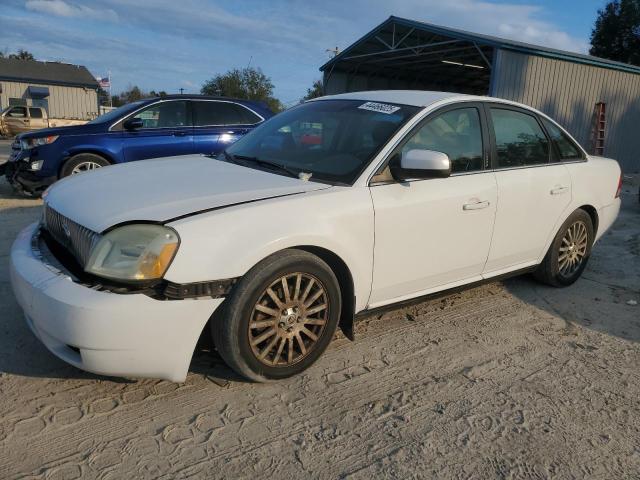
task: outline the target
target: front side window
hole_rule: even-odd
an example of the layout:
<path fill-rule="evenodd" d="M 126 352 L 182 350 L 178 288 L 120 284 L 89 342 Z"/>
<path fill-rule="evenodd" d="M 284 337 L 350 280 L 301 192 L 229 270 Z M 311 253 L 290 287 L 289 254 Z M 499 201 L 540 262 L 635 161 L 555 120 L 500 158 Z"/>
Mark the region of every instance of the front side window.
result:
<path fill-rule="evenodd" d="M 400 127 L 419 111 L 419 107 L 354 100 L 321 100 L 306 103 L 285 111 L 268 120 L 228 148 L 226 152 L 241 160 L 250 161 L 263 160 L 283 166 L 292 171 L 310 173 L 312 180 L 349 184 L 353 183 L 377 153 Z"/>
<path fill-rule="evenodd" d="M 564 132 L 554 124 L 548 120 L 543 118 L 542 121 L 552 141 L 555 145 L 560 156 L 559 160 L 571 160 L 582 159 L 582 154 L 580 151 Z"/>
<path fill-rule="evenodd" d="M 495 135 L 497 154 L 498 168 L 509 168 L 544 164 L 549 162 L 549 143 L 537 120 L 531 115 L 511 110 L 496 108 L 490 108 Z"/>
<path fill-rule="evenodd" d="M 246 108 L 238 104 L 230 102 L 210 101 L 193 101 L 194 115 L 194 126 L 201 126 L 232 125 L 247 125 L 259 123 L 262 119 Z"/>
<path fill-rule="evenodd" d="M 416 133 L 412 135 L 402 149 L 403 154 L 412 149 L 421 149 L 437 151 L 447 154 L 451 161 L 452 173 L 477 171 L 483 169 L 483 151 L 482 134 L 479 113 L 476 108 L 463 108 L 448 111 L 428 120 Z"/>
<path fill-rule="evenodd" d="M 143 110 L 135 115 L 134 118 L 142 119 L 143 123 L 143 128 L 169 128 L 190 126 L 190 122 L 187 115 L 187 105 L 186 101 L 167 101 L 155 104 Z"/>
<path fill-rule="evenodd" d="M 6 115 L 9 117 L 14 118 L 24 118 L 27 116 L 27 112 L 25 107 L 12 107 Z"/>

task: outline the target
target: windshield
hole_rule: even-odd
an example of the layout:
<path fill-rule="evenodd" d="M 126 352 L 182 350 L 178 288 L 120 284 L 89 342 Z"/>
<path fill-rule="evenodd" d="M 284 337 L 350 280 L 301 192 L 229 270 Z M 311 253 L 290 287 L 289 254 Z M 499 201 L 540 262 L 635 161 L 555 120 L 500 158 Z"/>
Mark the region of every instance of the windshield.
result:
<path fill-rule="evenodd" d="M 142 100 L 126 104 L 111 111 L 99 116 L 92 120 L 87 123 L 94 124 L 108 122 L 117 120 L 128 113 L 134 110 L 146 101 Z"/>
<path fill-rule="evenodd" d="M 321 100 L 306 103 L 279 114 L 269 120 L 230 146 L 226 151 L 234 158 L 252 160 L 259 165 L 269 162 L 298 173 L 311 173 L 311 179 L 335 183 L 352 184 L 379 150 L 402 125 L 418 111 L 419 107 L 353 100 Z"/>

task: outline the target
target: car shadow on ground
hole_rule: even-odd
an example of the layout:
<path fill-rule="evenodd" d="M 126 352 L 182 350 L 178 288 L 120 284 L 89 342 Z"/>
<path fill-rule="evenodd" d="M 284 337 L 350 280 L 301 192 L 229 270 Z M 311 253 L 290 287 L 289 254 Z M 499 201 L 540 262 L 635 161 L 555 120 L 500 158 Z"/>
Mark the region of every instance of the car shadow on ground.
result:
<path fill-rule="evenodd" d="M 640 207 L 637 196 L 630 195 L 623 198 L 623 207 L 617 220 L 612 227 L 596 244 L 589 259 L 587 267 L 578 281 L 569 287 L 557 288 L 540 284 L 530 274 L 504 281 L 505 287 L 513 296 L 534 307 L 564 320 L 570 332 L 578 326 L 610 335 L 632 342 L 640 342 Z"/>

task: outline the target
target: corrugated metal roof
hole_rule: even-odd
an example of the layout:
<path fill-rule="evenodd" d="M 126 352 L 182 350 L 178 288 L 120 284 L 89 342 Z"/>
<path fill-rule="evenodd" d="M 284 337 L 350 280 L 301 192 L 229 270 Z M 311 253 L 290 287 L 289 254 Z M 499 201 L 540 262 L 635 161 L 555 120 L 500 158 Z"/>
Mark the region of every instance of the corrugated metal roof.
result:
<path fill-rule="evenodd" d="M 36 83 L 84 87 L 95 89 L 99 86 L 91 73 L 83 66 L 54 62 L 45 62 L 4 58 L 0 58 L 0 79 L 10 81 L 18 81 L 26 83 Z"/>
<path fill-rule="evenodd" d="M 481 34 L 398 17 L 390 16 L 389 18 L 323 65 L 319 70 L 323 71 L 339 62 L 343 59 L 357 52 L 358 47 L 362 45 L 367 41 L 374 38 L 381 30 L 392 24 L 401 25 L 423 31 L 459 40 L 468 41 L 479 45 L 516 51 L 539 56 L 558 59 L 577 63 L 640 74 L 640 67 L 615 61 L 578 53 L 560 50 L 498 37 Z"/>

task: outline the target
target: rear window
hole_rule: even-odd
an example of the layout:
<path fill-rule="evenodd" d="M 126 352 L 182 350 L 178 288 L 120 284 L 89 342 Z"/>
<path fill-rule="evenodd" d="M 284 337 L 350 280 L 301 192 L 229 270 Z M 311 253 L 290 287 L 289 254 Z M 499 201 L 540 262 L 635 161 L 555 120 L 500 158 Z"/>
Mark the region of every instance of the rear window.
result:
<path fill-rule="evenodd" d="M 543 118 L 542 121 L 552 141 L 556 146 L 559 156 L 559 160 L 569 160 L 582 159 L 582 154 L 579 149 L 560 128 L 548 120 Z"/>
<path fill-rule="evenodd" d="M 37 108 L 31 108 L 29 109 L 30 117 L 33 118 L 43 118 L 42 112 L 41 109 Z"/>
<path fill-rule="evenodd" d="M 261 118 L 248 109 L 238 104 L 230 102 L 210 101 L 193 101 L 194 113 L 194 126 L 201 126 L 232 125 L 247 125 L 259 123 Z"/>

